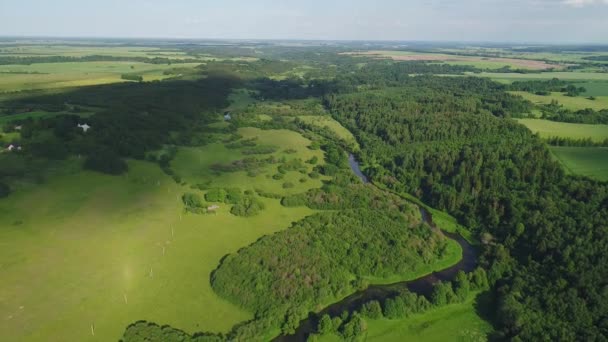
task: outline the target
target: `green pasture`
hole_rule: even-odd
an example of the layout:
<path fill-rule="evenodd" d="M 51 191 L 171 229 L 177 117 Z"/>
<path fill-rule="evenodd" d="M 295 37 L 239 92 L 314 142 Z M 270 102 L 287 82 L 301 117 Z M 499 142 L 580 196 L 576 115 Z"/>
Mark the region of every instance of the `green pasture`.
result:
<path fill-rule="evenodd" d="M 163 75 L 163 71 L 175 68 L 177 65 L 152 64 L 136 62 L 68 62 L 66 63 L 45 63 L 26 65 L 0 65 L 0 92 L 12 92 L 25 90 L 59 88 L 123 82 L 120 75 L 132 73 L 142 75 L 145 81 L 160 80 L 173 75 Z M 197 63 L 178 64 L 179 68 L 197 66 Z"/>
<path fill-rule="evenodd" d="M 583 87 L 587 90 L 581 95 L 586 96 L 608 96 L 608 81 L 589 81 L 585 82 L 574 83 L 578 87 Z"/>
<path fill-rule="evenodd" d="M 290 171 L 286 173 L 283 179 L 276 180 L 271 177 L 278 173 L 277 167 L 281 164 L 272 164 L 264 166 L 255 177 L 248 176 L 246 171 L 217 173 L 209 168 L 214 164 L 227 164 L 249 157 L 265 158 L 271 154 L 249 156 L 242 154 L 241 149 L 229 149 L 222 143 L 215 143 L 200 147 L 193 147 L 181 148 L 172 164 L 172 168 L 186 181 L 191 184 L 208 183 L 208 187 L 239 187 L 243 190 L 253 190 L 257 188 L 274 194 L 292 194 L 304 192 L 313 187 L 322 187 L 321 179 L 312 179 L 306 174 L 302 174 L 296 171 Z M 256 144 L 261 145 L 271 145 L 279 147 L 278 151 L 272 154 L 278 158 L 284 157 L 288 160 L 298 158 L 305 161 L 315 156 L 322 162 L 324 153 L 320 150 L 309 150 L 310 141 L 299 134 L 288 130 L 263 130 L 255 128 L 241 128 L 238 132 L 245 139 L 257 137 Z M 283 189 L 283 184 L 287 182 L 293 183 L 293 188 Z M 308 173 L 312 171 L 313 165 L 305 164 L 308 168 Z M 286 153 L 289 149 L 297 151 L 295 153 Z M 303 184 L 300 179 L 307 179 Z"/>
<path fill-rule="evenodd" d="M 604 181 L 608 181 L 608 148 L 596 147 L 567 147 L 562 146 L 558 147 L 550 147 L 550 149 L 553 154 L 562 164 L 567 171 L 572 174 L 583 175 L 592 178 Z"/>
<path fill-rule="evenodd" d="M 548 104 L 555 100 L 560 104 L 564 106 L 564 108 L 572 110 L 578 110 L 590 108 L 597 111 L 604 109 L 608 109 L 608 96 L 596 96 L 596 100 L 590 100 L 584 95 L 574 97 L 568 96 L 563 93 L 557 92 L 553 92 L 549 95 L 544 96 L 542 95 L 538 95 L 523 91 L 511 91 L 512 94 L 521 96 L 526 99 L 536 104 Z"/>
<path fill-rule="evenodd" d="M 576 139 L 586 138 L 590 138 L 595 141 L 602 141 L 608 138 L 608 125 L 581 124 L 577 123 L 568 123 L 539 119 L 517 119 L 518 122 L 529 128 L 532 132 L 539 133 L 540 136 L 545 138 L 554 137 L 560 137 Z"/>
<path fill-rule="evenodd" d="M 387 319 L 367 320 L 367 325 L 366 341 L 396 342 L 407 341 L 426 341 L 430 342 L 459 341 L 468 342 L 487 341 L 487 335 L 493 330 L 490 324 L 479 316 L 476 312 L 475 306 L 476 300 L 475 296 L 471 296 L 465 303 L 452 304 L 438 308 L 434 308 L 424 313 L 415 315 L 404 319 L 392 320 Z M 321 338 L 321 341 L 331 341 L 331 339 Z"/>
<path fill-rule="evenodd" d="M 182 193 L 196 190 L 178 185 L 155 164 L 129 160 L 130 171 L 122 176 L 107 176 L 70 167 L 63 168 L 44 183 L 19 189 L 8 197 L 0 200 L 0 287 L 0 329 L 4 338 L 15 341 L 47 341 L 50 336 L 59 341 L 116 341 L 129 323 L 143 319 L 170 325 L 192 333 L 199 331 L 227 331 L 235 324 L 251 318 L 251 314 L 219 298 L 210 287 L 209 276 L 224 256 L 250 244 L 260 237 L 289 227 L 291 223 L 314 212 L 306 207 L 285 208 L 275 199 L 263 199 L 266 208 L 255 217 L 238 217 L 229 213 L 230 205 L 224 205 L 213 215 L 183 214 Z M 210 145 L 197 150 L 186 148 L 179 152 L 172 168 L 189 183 L 210 181 L 213 185 L 248 189 L 259 188 L 281 194 L 302 191 L 321 184 L 319 180 L 309 180 L 302 184 L 297 181 L 301 176 L 288 174 L 286 179 L 294 178 L 295 188 L 286 190 L 281 187 L 282 181 L 267 179 L 265 175 L 252 178 L 242 174 L 214 174 L 204 169 L 212 163 L 240 159 L 239 150 L 228 150 L 218 145 Z M 322 156 L 321 152 L 306 149 L 308 141 L 295 132 L 240 129 L 246 137 L 259 136 L 259 143 L 271 143 L 298 150 L 286 158 Z"/>

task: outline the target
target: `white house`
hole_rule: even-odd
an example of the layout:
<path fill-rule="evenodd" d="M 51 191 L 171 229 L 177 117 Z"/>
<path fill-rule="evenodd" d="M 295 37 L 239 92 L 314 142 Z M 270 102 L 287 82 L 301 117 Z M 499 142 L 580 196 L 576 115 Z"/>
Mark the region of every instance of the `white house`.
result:
<path fill-rule="evenodd" d="M 224 115 L 224 120 L 227 121 L 231 120 L 231 116 L 230 112 L 226 112 Z"/>
<path fill-rule="evenodd" d="M 90 126 L 86 123 L 84 124 L 78 124 L 77 126 L 82 129 L 85 134 L 91 127 L 92 126 Z"/>

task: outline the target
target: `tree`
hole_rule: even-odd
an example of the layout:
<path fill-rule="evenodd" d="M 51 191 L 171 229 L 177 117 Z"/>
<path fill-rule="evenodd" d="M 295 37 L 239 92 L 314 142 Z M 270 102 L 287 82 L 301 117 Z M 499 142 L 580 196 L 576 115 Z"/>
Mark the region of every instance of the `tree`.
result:
<path fill-rule="evenodd" d="M 439 306 L 443 306 L 448 304 L 453 303 L 456 297 L 453 291 L 451 282 L 442 282 L 440 281 L 434 285 L 432 294 L 431 295 L 431 301 L 434 305 Z"/>
<path fill-rule="evenodd" d="M 7 197 L 10 193 L 11 192 L 10 187 L 6 184 L 2 182 L 0 182 L 0 198 L 2 198 Z"/>
<path fill-rule="evenodd" d="M 362 315 L 371 319 L 378 319 L 382 317 L 382 308 L 378 300 L 374 300 L 364 304 L 361 310 Z"/>
<path fill-rule="evenodd" d="M 462 271 L 459 271 L 457 274 L 454 282 L 455 294 L 458 300 L 462 302 L 466 300 L 469 294 L 470 288 L 470 284 L 468 276 Z"/>
<path fill-rule="evenodd" d="M 318 333 L 322 335 L 328 334 L 333 332 L 337 329 L 334 328 L 332 320 L 329 315 L 325 314 L 321 317 L 321 318 L 318 323 L 317 330 Z"/>
<path fill-rule="evenodd" d="M 108 150 L 104 150 L 99 152 L 89 155 L 85 161 L 84 166 L 85 169 L 91 170 L 113 175 L 118 175 L 123 173 L 127 171 L 128 167 L 127 163 L 123 160 L 115 153 Z"/>

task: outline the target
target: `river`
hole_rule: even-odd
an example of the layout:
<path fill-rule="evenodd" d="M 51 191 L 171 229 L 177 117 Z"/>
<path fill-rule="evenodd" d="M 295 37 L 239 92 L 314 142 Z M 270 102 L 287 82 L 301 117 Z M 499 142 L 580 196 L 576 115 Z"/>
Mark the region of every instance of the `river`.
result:
<path fill-rule="evenodd" d="M 318 313 L 314 314 L 311 313 L 307 319 L 301 321 L 294 335 L 282 335 L 273 340 L 276 342 L 306 341 L 308 335 L 315 332 L 318 320 L 322 315 L 327 314 L 332 317 L 340 315 L 345 310 L 351 312 L 360 308 L 363 303 L 373 300 L 383 301 L 398 294 L 399 290 L 406 288 L 412 292 L 421 295 L 429 296 L 432 291 L 434 284 L 440 281 L 449 281 L 453 280 L 459 271 L 470 272 L 474 270 L 477 265 L 477 257 L 475 248 L 468 243 L 463 237 L 456 233 L 443 232 L 444 235 L 458 242 L 462 249 L 463 253 L 463 257 L 457 264 L 442 270 L 413 280 L 384 285 L 372 285 L 364 290 L 355 293 L 327 307 Z M 349 163 L 352 170 L 364 183 L 369 183 L 368 178 L 363 174 L 357 161 L 353 155 L 349 153 Z M 432 227 L 436 228 L 431 215 L 427 210 L 421 207 L 421 219 Z"/>

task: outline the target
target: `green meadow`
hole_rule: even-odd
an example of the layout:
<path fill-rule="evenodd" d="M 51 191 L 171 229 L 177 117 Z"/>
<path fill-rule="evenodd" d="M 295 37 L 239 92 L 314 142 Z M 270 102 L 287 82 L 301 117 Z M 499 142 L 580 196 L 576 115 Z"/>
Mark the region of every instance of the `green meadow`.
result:
<path fill-rule="evenodd" d="M 315 211 L 305 207 L 289 208 L 281 206 L 278 199 L 261 198 L 266 208 L 254 217 L 238 217 L 229 213 L 230 205 L 221 205 L 216 214 L 196 215 L 183 213 L 181 194 L 194 191 L 188 185 L 198 182 L 209 182 L 214 186 L 240 187 L 244 190 L 258 188 L 280 194 L 303 191 L 320 185 L 320 181 L 309 179 L 304 184 L 297 181 L 305 175 L 289 171 L 285 178 L 295 180 L 293 189 L 282 189 L 283 181 L 265 177 L 276 172 L 276 165 L 269 165 L 265 173 L 252 177 L 237 173 L 216 174 L 207 169 L 213 163 L 230 162 L 244 157 L 238 149 L 227 150 L 223 145 L 212 144 L 204 147 L 180 149 L 171 167 L 189 183 L 179 186 L 155 164 L 139 161 L 129 161 L 129 172 L 121 176 L 110 176 L 79 170 L 79 159 L 68 160 L 57 174 L 49 176 L 44 184 L 31 184 L 0 200 L 0 270 L 2 280 L 0 287 L 0 329 L 8 340 L 47 341 L 50 335 L 59 341 L 117 341 L 128 324 L 141 319 L 168 324 L 191 333 L 198 331 L 227 331 L 235 324 L 253 318 L 251 314 L 218 297 L 210 287 L 209 276 L 224 256 L 252 243 L 260 237 L 286 228 Z M 322 152 L 310 150 L 306 147 L 310 142 L 297 133 L 289 131 L 264 131 L 246 128 L 239 131 L 245 138 L 257 136 L 259 144 L 271 144 L 296 151 L 288 153 L 280 150 L 275 154 L 293 158 L 322 157 Z"/>
<path fill-rule="evenodd" d="M 456 341 L 468 342 L 475 341 L 487 341 L 487 335 L 493 331 L 491 325 L 476 313 L 475 305 L 477 300 L 475 296 L 471 296 L 466 302 L 434 308 L 424 313 L 414 315 L 404 319 L 390 320 L 385 318 L 374 320 L 367 319 L 367 330 L 363 337 L 365 341 L 399 342 L 404 341 L 418 341 L 433 342 Z M 343 341 L 336 334 L 331 334 L 320 337 L 319 341 L 324 342 Z"/>
<path fill-rule="evenodd" d="M 509 93 L 520 96 L 536 104 L 548 104 L 554 100 L 563 105 L 565 109 L 576 110 L 590 108 L 597 111 L 604 109 L 608 109 L 608 96 L 596 96 L 595 100 L 588 99 L 586 96 L 575 96 L 577 97 L 568 96 L 563 93 L 557 92 L 553 92 L 549 95 L 544 96 L 522 91 L 513 91 Z"/>
<path fill-rule="evenodd" d="M 604 181 L 608 181 L 608 148 L 596 147 L 574 147 L 556 146 L 550 148 L 551 151 L 558 161 L 559 160 L 567 171 L 572 174 L 583 175 L 592 178 Z"/>
<path fill-rule="evenodd" d="M 583 124 L 558 122 L 540 119 L 517 119 L 518 122 L 524 125 L 534 132 L 545 138 L 554 137 L 560 137 L 577 139 L 586 138 L 590 138 L 595 141 L 602 141 L 608 138 L 608 125 L 603 125 Z"/>

